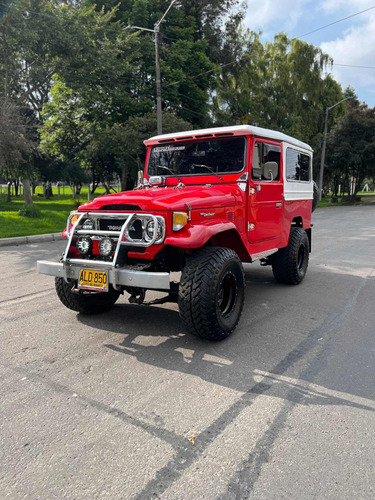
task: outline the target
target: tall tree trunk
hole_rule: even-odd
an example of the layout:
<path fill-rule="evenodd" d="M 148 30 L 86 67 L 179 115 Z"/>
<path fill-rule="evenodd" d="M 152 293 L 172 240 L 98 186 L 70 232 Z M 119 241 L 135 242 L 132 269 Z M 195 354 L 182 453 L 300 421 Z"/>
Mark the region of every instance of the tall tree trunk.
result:
<path fill-rule="evenodd" d="M 11 202 L 11 190 L 12 182 L 9 181 L 7 185 L 7 202 Z"/>
<path fill-rule="evenodd" d="M 126 166 L 123 166 L 121 176 L 121 191 L 125 191 L 133 189 L 134 185 L 134 183 L 131 178 L 130 175 Z"/>
<path fill-rule="evenodd" d="M 91 192 L 92 196 L 94 194 L 96 190 L 99 185 L 99 182 L 95 181 L 93 181 L 93 183 L 91 185 Z M 90 189 L 90 186 L 89 187 Z"/>
<path fill-rule="evenodd" d="M 106 193 L 106 194 L 110 194 L 110 187 L 107 182 L 106 183 L 103 179 L 102 181 L 102 185 L 105 187 Z"/>
<path fill-rule="evenodd" d="M 26 206 L 32 206 L 33 202 L 32 201 L 31 189 L 30 180 L 28 179 L 23 179 L 24 197 Z"/>

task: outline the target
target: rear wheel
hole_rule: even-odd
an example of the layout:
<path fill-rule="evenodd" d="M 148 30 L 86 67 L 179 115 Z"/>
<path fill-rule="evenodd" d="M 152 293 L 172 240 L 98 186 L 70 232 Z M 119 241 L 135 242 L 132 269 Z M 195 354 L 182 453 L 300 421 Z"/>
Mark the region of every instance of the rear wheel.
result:
<path fill-rule="evenodd" d="M 96 293 L 92 294 L 88 293 L 72 293 L 72 284 L 67 283 L 63 278 L 55 278 L 55 286 L 57 294 L 61 302 L 68 308 L 74 311 L 84 314 L 97 314 L 109 310 L 117 300 L 120 294 L 121 293 L 111 287 L 110 287 L 108 292 Z"/>
<path fill-rule="evenodd" d="M 298 227 L 291 227 L 289 242 L 288 246 L 279 250 L 273 257 L 272 267 L 274 276 L 277 281 L 281 283 L 295 285 L 300 283 L 304 278 L 307 271 L 309 256 L 309 243 L 306 231 Z"/>
<path fill-rule="evenodd" d="M 208 340 L 221 340 L 229 336 L 235 330 L 241 315 L 243 306 L 245 281 L 242 264 L 235 252 L 231 249 L 207 247 L 201 250 L 188 259 L 182 274 L 179 289 L 179 305 L 180 315 L 190 333 Z"/>

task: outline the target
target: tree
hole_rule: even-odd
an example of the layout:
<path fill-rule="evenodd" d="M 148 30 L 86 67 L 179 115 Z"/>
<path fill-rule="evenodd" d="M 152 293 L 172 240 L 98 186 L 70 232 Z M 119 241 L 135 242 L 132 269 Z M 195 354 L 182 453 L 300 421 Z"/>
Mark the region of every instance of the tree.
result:
<path fill-rule="evenodd" d="M 114 162 L 120 174 L 121 180 L 121 188 L 124 190 L 132 188 L 137 177 L 137 171 L 143 169 L 146 152 L 143 141 L 149 137 L 157 135 L 156 118 L 156 112 L 137 117 L 131 117 L 125 124 L 116 124 L 109 130 L 107 130 L 103 138 L 107 145 L 108 149 L 113 155 Z M 163 113 L 163 125 L 164 133 L 168 133 L 188 130 L 192 128 L 191 124 L 170 113 Z"/>
<path fill-rule="evenodd" d="M 235 24 L 227 35 L 227 43 L 236 47 L 237 58 L 233 64 L 223 67 L 215 100 L 215 115 L 219 122 L 240 123 L 251 123 L 268 128 L 279 130 L 310 143 L 319 138 L 324 126 L 324 112 L 327 106 L 343 98 L 341 86 L 329 75 L 324 76 L 324 72 L 331 62 L 330 58 L 318 48 L 297 39 L 290 40 L 284 33 L 276 35 L 272 43 L 261 44 L 258 34 L 248 31 L 244 33 L 240 30 L 236 33 Z"/>
<path fill-rule="evenodd" d="M 33 148 L 33 143 L 27 138 L 27 127 L 18 106 L 9 99 L 2 98 L 0 101 L 0 172 L 8 181 L 8 201 L 10 201 L 10 191 L 11 183 L 20 177 L 27 181 L 30 167 L 30 158 Z M 32 204 L 30 189 L 30 185 L 24 182 L 24 185 L 26 197 L 25 201 L 28 206 Z"/>
<path fill-rule="evenodd" d="M 51 89 L 55 77 L 58 84 L 64 79 L 73 91 L 78 88 L 80 100 L 87 103 L 86 110 L 87 123 L 105 121 L 109 115 L 114 122 L 121 104 L 126 117 L 135 112 L 143 112 L 151 109 L 151 103 L 138 103 L 122 90 L 123 79 L 131 76 L 132 72 L 124 53 L 128 50 L 132 57 L 137 57 L 138 40 L 129 40 L 119 23 L 114 21 L 114 9 L 107 12 L 99 11 L 85 2 L 78 2 L 71 0 L 56 3 L 49 0 L 21 0 L 15 3 L 8 2 L 4 17 L 0 22 L 0 93 L 15 102 L 33 122 L 34 132 L 38 127 L 43 127 L 42 109 L 49 102 Z M 30 171 L 37 170 L 36 155 L 31 155 Z M 38 134 L 34 134 L 33 139 L 39 142 Z M 74 155 L 74 148 L 70 156 Z"/>
<path fill-rule="evenodd" d="M 368 108 L 367 105 L 348 101 L 348 112 L 333 129 L 327 141 L 327 174 L 333 184 L 333 192 L 337 195 L 337 187 L 339 183 L 343 185 L 350 198 L 350 201 L 355 201 L 358 192 L 361 188 L 366 177 L 370 178 L 375 176 L 375 108 Z"/>

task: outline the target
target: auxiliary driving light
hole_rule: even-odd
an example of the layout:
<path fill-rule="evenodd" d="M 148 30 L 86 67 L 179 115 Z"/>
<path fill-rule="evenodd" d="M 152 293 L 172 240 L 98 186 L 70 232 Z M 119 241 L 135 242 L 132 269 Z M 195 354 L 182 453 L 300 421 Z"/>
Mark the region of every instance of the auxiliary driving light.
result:
<path fill-rule="evenodd" d="M 146 226 L 146 231 L 147 237 L 151 240 L 153 239 L 154 235 L 155 224 L 154 220 L 152 220 L 148 222 Z M 161 239 L 163 232 L 161 223 L 159 221 L 158 225 L 156 239 L 157 240 Z"/>
<path fill-rule="evenodd" d="M 83 236 L 82 236 L 80 237 L 79 237 L 76 243 L 76 246 L 78 250 L 82 255 L 86 255 L 90 253 L 93 247 L 93 243 L 91 239 L 91 238 Z"/>
<path fill-rule="evenodd" d="M 103 237 L 105 238 L 102 238 L 99 244 L 99 250 L 100 254 L 104 257 L 108 257 L 109 256 L 113 253 L 115 246 L 114 242 L 112 239 L 108 237 Z"/>
<path fill-rule="evenodd" d="M 82 227 L 83 230 L 93 230 L 94 228 L 94 221 L 91 219 L 86 219 L 83 224 Z"/>

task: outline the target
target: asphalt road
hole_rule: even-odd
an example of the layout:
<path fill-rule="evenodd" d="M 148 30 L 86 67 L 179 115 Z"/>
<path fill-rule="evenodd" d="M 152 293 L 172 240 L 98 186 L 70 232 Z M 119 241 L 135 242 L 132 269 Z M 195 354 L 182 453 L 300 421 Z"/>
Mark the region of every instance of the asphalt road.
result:
<path fill-rule="evenodd" d="M 262 268 L 257 264 L 246 266 L 247 291 L 243 316 L 235 334 L 221 343 L 207 343 L 185 334 L 175 305 L 153 307 L 131 305 L 122 297 L 111 312 L 89 317 L 77 315 L 61 305 L 54 291 L 53 278 L 35 274 L 35 260 L 58 257 L 65 243 L 58 242 L 1 248 L 0 336 L 1 341 L 0 370 L 0 497 L 6 499 L 194 499 L 374 499 L 375 493 L 375 207 L 322 208 L 314 214 L 313 250 L 307 277 L 297 288 L 275 284 L 270 268 Z"/>

